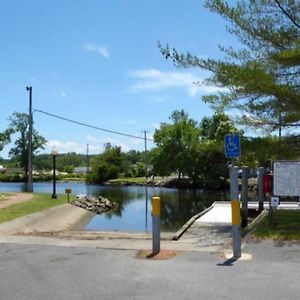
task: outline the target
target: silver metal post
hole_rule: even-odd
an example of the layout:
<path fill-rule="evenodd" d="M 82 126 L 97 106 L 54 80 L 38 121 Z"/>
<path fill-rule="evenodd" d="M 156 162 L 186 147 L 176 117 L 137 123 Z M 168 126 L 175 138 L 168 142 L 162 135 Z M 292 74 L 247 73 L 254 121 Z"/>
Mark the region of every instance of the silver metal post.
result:
<path fill-rule="evenodd" d="M 263 179 L 264 171 L 265 171 L 263 167 L 259 167 L 258 172 L 258 193 L 259 211 L 262 211 L 264 208 L 264 200 L 263 183 Z"/>
<path fill-rule="evenodd" d="M 243 228 L 247 227 L 248 223 L 248 183 L 249 173 L 249 169 L 247 166 L 243 166 L 242 169 L 242 191 L 241 195 L 242 201 L 242 226 Z"/>
<path fill-rule="evenodd" d="M 240 218 L 240 203 L 239 199 L 238 178 L 238 167 L 230 167 L 230 185 L 231 201 L 232 217 L 232 221 L 233 243 L 233 257 L 237 259 L 241 257 L 241 239 Z"/>

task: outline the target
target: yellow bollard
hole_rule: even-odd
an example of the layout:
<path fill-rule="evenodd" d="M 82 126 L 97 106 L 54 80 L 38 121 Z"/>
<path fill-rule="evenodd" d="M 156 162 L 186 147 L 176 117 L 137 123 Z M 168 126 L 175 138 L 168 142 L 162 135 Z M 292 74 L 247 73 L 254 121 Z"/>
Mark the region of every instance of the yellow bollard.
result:
<path fill-rule="evenodd" d="M 160 197 L 152 197 L 152 254 L 156 254 L 160 252 L 160 216 L 161 210 Z"/>

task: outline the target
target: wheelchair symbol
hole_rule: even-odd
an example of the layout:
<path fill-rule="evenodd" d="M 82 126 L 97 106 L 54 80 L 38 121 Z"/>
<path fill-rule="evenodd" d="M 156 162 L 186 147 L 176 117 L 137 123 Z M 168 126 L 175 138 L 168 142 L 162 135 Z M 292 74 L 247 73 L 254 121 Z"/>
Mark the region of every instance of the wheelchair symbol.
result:
<path fill-rule="evenodd" d="M 227 151 L 232 152 L 234 152 L 239 150 L 238 146 L 234 143 L 234 139 L 231 135 L 229 138 L 228 136 L 228 143 L 226 145 Z"/>
<path fill-rule="evenodd" d="M 225 156 L 229 158 L 236 157 L 240 156 L 240 139 L 238 135 L 226 135 L 225 138 Z"/>

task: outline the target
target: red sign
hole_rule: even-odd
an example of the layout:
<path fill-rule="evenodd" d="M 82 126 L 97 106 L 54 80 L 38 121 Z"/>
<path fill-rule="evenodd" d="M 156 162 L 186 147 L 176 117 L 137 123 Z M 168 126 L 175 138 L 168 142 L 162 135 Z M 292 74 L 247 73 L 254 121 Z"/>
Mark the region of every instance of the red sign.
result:
<path fill-rule="evenodd" d="M 271 193 L 272 191 L 272 186 L 273 176 L 270 174 L 266 174 L 264 175 L 263 176 L 263 192 L 266 193 Z"/>

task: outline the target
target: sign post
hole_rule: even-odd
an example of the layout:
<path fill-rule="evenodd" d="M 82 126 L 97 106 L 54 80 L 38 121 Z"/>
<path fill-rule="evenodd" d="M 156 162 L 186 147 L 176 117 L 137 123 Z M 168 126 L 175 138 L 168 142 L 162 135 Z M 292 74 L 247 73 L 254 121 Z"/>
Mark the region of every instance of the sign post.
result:
<path fill-rule="evenodd" d="M 72 194 L 72 189 L 68 188 L 66 188 L 65 191 L 66 195 L 67 193 L 68 202 L 69 204 L 69 196 L 71 192 Z"/>
<path fill-rule="evenodd" d="M 233 256 L 236 260 L 241 257 L 241 226 L 239 193 L 238 182 L 238 167 L 232 166 L 230 168 L 230 188 L 231 200 L 232 222 L 233 244 Z M 238 158 L 241 154 L 240 140 L 240 136 L 235 134 L 230 134 L 224 136 L 225 156 L 227 158 Z"/>

